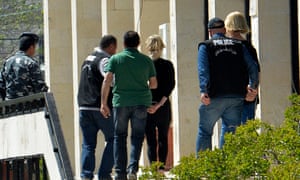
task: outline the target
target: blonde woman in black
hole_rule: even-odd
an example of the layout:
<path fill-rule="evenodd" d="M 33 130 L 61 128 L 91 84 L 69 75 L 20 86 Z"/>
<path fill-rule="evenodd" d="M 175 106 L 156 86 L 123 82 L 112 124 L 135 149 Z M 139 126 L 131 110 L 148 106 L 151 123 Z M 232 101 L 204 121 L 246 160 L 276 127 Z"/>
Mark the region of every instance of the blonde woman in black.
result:
<path fill-rule="evenodd" d="M 249 32 L 250 31 L 245 17 L 242 13 L 238 11 L 236 11 L 229 13 L 226 17 L 225 21 L 226 35 L 227 37 L 235 39 L 240 40 L 247 49 L 252 57 L 254 59 L 258 66 L 258 72 L 260 72 L 260 67 L 258 58 L 256 50 L 250 42 L 245 38 L 246 36 Z M 250 92 L 248 93 L 244 102 L 241 121 L 241 124 L 245 124 L 248 120 L 253 119 L 255 118 L 255 114 L 257 103 L 258 105 L 258 99 L 257 90 L 256 88 L 255 92 Z M 223 121 L 222 124 L 220 142 L 220 149 L 223 146 L 225 133 L 227 132 L 227 126 Z M 249 95 L 250 99 L 255 99 L 251 101 L 250 101 L 246 99 Z M 251 97 L 252 96 L 257 97 L 255 98 Z"/>
<path fill-rule="evenodd" d="M 151 35 L 146 41 L 146 47 L 149 53 L 149 57 L 153 60 L 155 67 L 157 75 L 157 80 L 158 84 L 157 89 L 152 89 L 152 106 L 148 108 L 148 115 L 146 129 L 146 135 L 148 148 L 148 152 L 147 152 L 150 163 L 156 162 L 157 161 L 161 162 L 165 165 L 167 157 L 168 151 L 168 132 L 171 121 L 171 108 L 170 104 L 169 97 L 175 85 L 175 81 L 174 68 L 172 63 L 168 60 L 161 58 L 162 51 L 165 46 L 160 36 L 158 35 Z M 160 169 L 164 169 L 164 165 L 162 168 Z"/>

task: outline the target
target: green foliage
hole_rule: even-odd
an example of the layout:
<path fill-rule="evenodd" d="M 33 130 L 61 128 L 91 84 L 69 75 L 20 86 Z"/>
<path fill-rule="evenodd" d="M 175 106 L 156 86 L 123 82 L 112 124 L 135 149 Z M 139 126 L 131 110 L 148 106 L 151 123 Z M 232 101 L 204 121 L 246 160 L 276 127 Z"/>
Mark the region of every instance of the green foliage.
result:
<path fill-rule="evenodd" d="M 299 124 L 300 118 L 300 96 L 295 94 L 294 94 L 288 98 L 290 99 L 292 105 L 286 109 L 285 114 L 285 123 L 284 125 L 289 127 L 297 131 L 299 136 L 300 134 L 300 122 Z"/>
<path fill-rule="evenodd" d="M 19 28 L 22 24 L 27 26 L 36 24 L 36 22 L 42 22 L 43 18 L 41 9 L 42 9 L 42 1 L 38 0 L 39 1 L 20 0 L 14 1 L 10 1 L 0 0 L 1 6 L 0 12 L 1 12 L 0 20 L 2 23 L 2 25 L 10 27 L 17 25 Z"/>
<path fill-rule="evenodd" d="M 279 127 L 274 127 L 259 120 L 254 120 L 248 121 L 246 125 L 238 127 L 235 134 L 229 134 L 225 135 L 225 143 L 222 149 L 217 149 L 212 151 L 208 150 L 199 152 L 197 159 L 194 154 L 182 158 L 179 165 L 173 168 L 170 172 L 176 177 L 173 179 L 188 180 L 192 179 L 196 180 L 200 179 L 219 180 L 246 179 L 286 179 L 293 180 L 300 179 L 300 131 L 299 127 L 300 117 L 300 96 L 296 95 L 290 96 L 291 106 L 286 109 L 284 123 Z"/>
<path fill-rule="evenodd" d="M 152 163 L 150 167 L 141 167 L 142 173 L 139 177 L 139 180 L 151 180 L 149 179 L 156 180 L 162 180 L 166 178 L 164 174 L 163 173 L 159 171 L 159 168 L 163 166 L 163 163 L 159 162 Z"/>

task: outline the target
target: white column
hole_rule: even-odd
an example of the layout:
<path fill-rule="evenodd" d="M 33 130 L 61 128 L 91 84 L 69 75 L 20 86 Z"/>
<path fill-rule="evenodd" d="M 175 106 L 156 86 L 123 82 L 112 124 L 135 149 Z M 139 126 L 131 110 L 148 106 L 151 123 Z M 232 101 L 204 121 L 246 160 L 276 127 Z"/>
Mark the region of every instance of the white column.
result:
<path fill-rule="evenodd" d="M 172 100 L 173 104 L 173 124 L 174 132 L 173 130 L 174 140 L 174 163 L 177 164 L 181 157 L 195 152 L 195 145 L 199 120 L 198 109 L 200 102 L 200 97 L 199 84 L 197 72 L 197 46 L 199 42 L 204 40 L 203 22 L 204 14 L 204 0 L 182 1 L 170 0 L 170 32 L 171 36 L 170 40 L 171 46 L 171 58 L 174 62 L 176 82 L 176 86 L 173 92 Z"/>
<path fill-rule="evenodd" d="M 260 100 L 259 112 L 258 116 L 264 121 L 272 124 L 278 126 L 284 121 L 284 112 L 289 103 L 288 96 L 292 93 L 291 84 L 291 48 L 289 36 L 291 30 L 290 27 L 290 20 L 289 4 L 287 1 L 275 0 L 266 0 L 262 1 L 258 0 L 250 0 L 250 12 L 252 24 L 252 36 L 253 42 L 258 52 L 261 67 Z"/>
<path fill-rule="evenodd" d="M 72 36 L 71 29 L 72 31 L 71 20 L 71 1 L 51 0 L 52 1 L 44 0 L 44 9 L 45 55 L 45 74 L 47 83 L 50 87 L 50 91 L 53 92 L 55 99 L 60 121 L 64 136 L 72 167 L 74 172 L 75 163 L 74 162 L 74 117 L 73 94 L 72 53 Z"/>

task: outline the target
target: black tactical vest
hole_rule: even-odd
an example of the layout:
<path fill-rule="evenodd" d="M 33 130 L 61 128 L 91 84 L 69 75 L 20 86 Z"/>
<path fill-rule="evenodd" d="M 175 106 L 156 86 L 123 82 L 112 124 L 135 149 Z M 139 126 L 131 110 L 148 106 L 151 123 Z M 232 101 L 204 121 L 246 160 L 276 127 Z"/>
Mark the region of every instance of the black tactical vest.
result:
<path fill-rule="evenodd" d="M 102 52 L 99 52 L 95 51 L 89 56 L 87 58 L 82 65 L 81 70 L 80 82 L 79 86 L 78 95 L 78 102 L 79 106 L 92 107 L 99 107 L 100 109 L 101 99 L 101 89 L 104 78 L 101 74 L 99 70 L 99 66 L 100 62 L 102 59 L 107 57 L 107 55 Z M 111 108 L 111 92 L 108 101 L 108 103 Z"/>
<path fill-rule="evenodd" d="M 210 78 L 208 86 L 208 93 L 210 97 L 238 95 L 239 96 L 245 96 L 247 91 L 246 87 L 247 87 L 249 80 L 248 76 L 247 67 L 243 55 L 243 47 L 240 41 L 228 38 L 223 37 L 219 38 L 213 39 L 203 42 L 207 46 L 208 52 L 209 70 Z"/>

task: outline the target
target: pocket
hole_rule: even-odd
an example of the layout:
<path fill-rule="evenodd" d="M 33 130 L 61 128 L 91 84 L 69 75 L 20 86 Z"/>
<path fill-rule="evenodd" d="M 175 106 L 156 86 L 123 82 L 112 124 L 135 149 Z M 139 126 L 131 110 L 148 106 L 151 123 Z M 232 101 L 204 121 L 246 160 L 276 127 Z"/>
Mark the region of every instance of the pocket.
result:
<path fill-rule="evenodd" d="M 139 119 L 146 119 L 147 117 L 147 107 L 145 106 L 137 106 L 135 112 L 134 111 L 134 116 Z"/>

